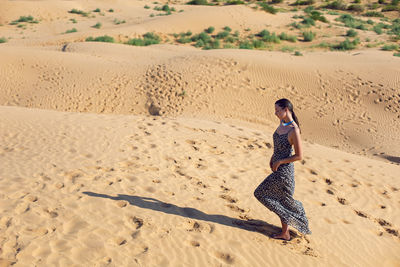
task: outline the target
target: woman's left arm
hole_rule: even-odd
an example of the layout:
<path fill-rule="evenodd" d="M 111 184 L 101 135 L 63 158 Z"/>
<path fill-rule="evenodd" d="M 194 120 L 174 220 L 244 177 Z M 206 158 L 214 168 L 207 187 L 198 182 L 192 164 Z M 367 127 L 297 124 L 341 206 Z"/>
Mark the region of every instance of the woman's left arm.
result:
<path fill-rule="evenodd" d="M 290 133 L 289 138 L 289 142 L 290 140 L 293 146 L 294 146 L 295 154 L 290 157 L 280 160 L 280 163 L 283 164 L 292 162 L 296 161 L 301 160 L 303 156 L 302 145 L 300 133 L 299 127 L 298 129 L 297 127 Z"/>

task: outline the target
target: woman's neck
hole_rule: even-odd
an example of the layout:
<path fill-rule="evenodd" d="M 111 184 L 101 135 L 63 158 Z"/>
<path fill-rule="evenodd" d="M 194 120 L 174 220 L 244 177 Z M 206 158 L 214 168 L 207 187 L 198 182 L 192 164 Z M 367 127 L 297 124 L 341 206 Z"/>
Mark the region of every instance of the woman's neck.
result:
<path fill-rule="evenodd" d="M 287 123 L 293 120 L 293 119 L 287 116 L 288 117 L 285 117 L 282 121 L 285 123 Z"/>

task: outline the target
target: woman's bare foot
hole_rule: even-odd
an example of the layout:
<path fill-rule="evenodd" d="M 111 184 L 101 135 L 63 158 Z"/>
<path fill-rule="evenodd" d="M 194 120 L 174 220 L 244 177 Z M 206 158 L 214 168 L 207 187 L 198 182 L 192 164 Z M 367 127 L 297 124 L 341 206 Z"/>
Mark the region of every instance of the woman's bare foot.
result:
<path fill-rule="evenodd" d="M 290 234 L 289 232 L 283 233 L 282 232 L 278 234 L 274 234 L 272 237 L 272 238 L 277 239 L 279 239 L 289 241 L 291 239 Z"/>

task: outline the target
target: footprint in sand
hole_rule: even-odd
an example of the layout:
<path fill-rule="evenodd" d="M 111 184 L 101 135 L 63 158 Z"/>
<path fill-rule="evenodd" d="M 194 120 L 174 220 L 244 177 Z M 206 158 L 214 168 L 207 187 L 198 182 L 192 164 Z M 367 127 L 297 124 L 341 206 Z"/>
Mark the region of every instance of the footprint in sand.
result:
<path fill-rule="evenodd" d="M 230 203 L 234 203 L 238 202 L 238 199 L 232 197 L 228 195 L 223 195 L 225 194 L 221 195 L 220 194 L 220 198 L 221 198 L 229 202 Z"/>
<path fill-rule="evenodd" d="M 111 262 L 112 264 L 112 259 L 109 257 L 106 257 L 99 259 L 95 265 L 95 267 L 103 267 L 110 266 Z"/>
<path fill-rule="evenodd" d="M 143 225 L 144 223 L 143 219 L 139 218 L 140 217 L 132 216 L 134 217 L 129 217 L 128 222 L 133 224 L 136 230 L 140 229 Z"/>
<path fill-rule="evenodd" d="M 111 244 L 113 244 L 119 246 L 123 245 L 127 243 L 127 240 L 123 237 L 114 237 L 110 239 L 109 242 Z"/>
<path fill-rule="evenodd" d="M 127 206 L 129 203 L 128 201 L 124 200 L 118 200 L 116 203 L 118 207 L 122 208 Z"/>
<path fill-rule="evenodd" d="M 233 264 L 235 260 L 235 259 L 231 254 L 227 253 L 225 253 L 217 251 L 216 253 L 215 251 L 215 256 L 219 259 L 223 261 L 224 263 L 229 264 Z"/>
<path fill-rule="evenodd" d="M 334 191 L 330 190 L 332 189 L 328 189 L 325 191 L 329 194 L 334 195 Z"/>
<path fill-rule="evenodd" d="M 22 214 L 29 211 L 30 210 L 30 206 L 29 203 L 22 203 L 18 204 L 16 208 L 15 207 L 15 211 L 18 213 L 16 214 Z"/>
<path fill-rule="evenodd" d="M 202 232 L 209 233 L 211 234 L 214 230 L 215 227 L 211 224 L 207 223 L 201 223 L 197 221 L 188 219 L 190 220 L 186 220 L 184 227 L 188 232 L 197 232 L 201 233 Z"/>
<path fill-rule="evenodd" d="M 243 213 L 245 213 L 245 210 L 241 208 L 240 208 L 237 206 L 232 204 L 228 204 L 227 207 L 228 207 L 233 211 Z"/>
<path fill-rule="evenodd" d="M 230 189 L 222 185 L 220 185 L 220 187 L 224 193 L 228 193 L 226 192 L 232 191 Z"/>
<path fill-rule="evenodd" d="M 338 197 L 337 199 L 340 204 L 344 205 L 348 205 L 349 204 L 347 200 L 343 198 Z"/>
<path fill-rule="evenodd" d="M 359 216 L 363 218 L 368 218 L 368 215 L 365 213 L 361 211 L 355 210 L 353 211 Z"/>
<path fill-rule="evenodd" d="M 200 245 L 200 243 L 196 241 L 190 241 L 189 244 L 194 247 L 199 247 Z"/>

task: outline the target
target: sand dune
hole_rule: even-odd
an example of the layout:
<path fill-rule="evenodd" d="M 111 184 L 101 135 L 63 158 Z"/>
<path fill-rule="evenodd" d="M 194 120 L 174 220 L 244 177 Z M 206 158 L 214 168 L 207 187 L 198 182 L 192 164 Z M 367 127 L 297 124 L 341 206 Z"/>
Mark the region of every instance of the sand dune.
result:
<path fill-rule="evenodd" d="M 278 220 L 252 197 L 252 191 L 268 172 L 265 164 L 271 151 L 271 133 L 233 124 L 195 119 L 175 119 L 126 115 L 103 115 L 66 113 L 4 106 L 1 110 L 1 128 L 2 144 L 2 180 L 1 185 L 2 193 L 2 257 L 11 261 L 18 259 L 18 265 L 58 263 L 62 265 L 100 263 L 110 263 L 114 265 L 178 265 L 231 264 L 239 266 L 258 266 L 268 259 L 282 265 L 355 265 L 398 264 L 399 232 L 399 218 L 396 214 L 396 207 L 400 199 L 396 173 L 400 167 L 313 144 L 305 143 L 306 157 L 302 163 L 297 163 L 297 190 L 295 196 L 304 202 L 314 235 L 307 237 L 297 237 L 289 243 L 274 241 L 267 235 L 277 230 Z M 355 245 L 361 250 L 356 253 L 350 252 Z M 279 260 L 279 255 L 286 255 L 285 260 Z"/>
<path fill-rule="evenodd" d="M 376 48 L 366 49 L 367 43 L 391 41 L 388 33 L 378 34 L 370 30 L 357 30 L 362 44 L 349 52 L 327 52 L 311 46 L 321 41 L 337 42 L 345 39 L 346 28 L 335 21 L 338 15 L 324 13 L 330 23 L 317 22 L 312 29 L 318 36 L 310 45 L 300 39 L 294 44 L 281 43 L 259 50 L 228 49 L 202 50 L 190 44 L 177 44 L 172 34 L 190 31 L 196 34 L 213 25 L 218 33 L 227 25 L 241 38 L 265 29 L 278 33 L 287 32 L 299 38 L 301 31 L 287 26 L 305 14 L 300 6 L 295 12 L 289 2 L 279 4 L 281 11 L 275 15 L 256 9 L 255 5 L 190 6 L 183 1 L 168 2 L 176 10 L 169 16 L 153 9 L 167 2 L 111 0 L 99 1 L 0 1 L 0 39 L 0 78 L 0 266 L 400 266 L 400 219 L 399 212 L 400 130 L 399 58 Z M 274 114 L 274 102 L 283 96 L 290 99 L 300 120 L 304 147 L 304 158 L 296 163 L 296 189 L 294 197 L 303 203 L 313 234 L 305 236 L 292 230 L 292 241 L 273 240 L 270 236 L 281 229 L 279 218 L 259 203 L 252 193 L 270 172 L 268 162 L 273 152 L 272 134 L 279 123 Z M 121 44 L 131 38 L 142 36 L 146 31 L 161 35 L 162 44 L 140 47 Z M 86 37 L 113 36 L 118 43 L 85 42 Z M 11 25 L 18 17 L 32 15 L 39 22 Z M 280 47 L 290 46 L 303 52 L 303 57 L 281 52 Z M 89 14 L 83 15 L 69 13 L 73 8 Z M 372 23 L 380 23 L 380 18 L 371 18 Z M 384 13 L 388 19 L 397 14 Z M 77 32 L 65 33 L 74 27 Z"/>

